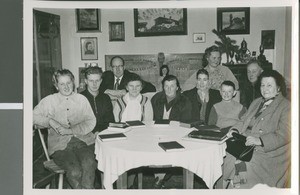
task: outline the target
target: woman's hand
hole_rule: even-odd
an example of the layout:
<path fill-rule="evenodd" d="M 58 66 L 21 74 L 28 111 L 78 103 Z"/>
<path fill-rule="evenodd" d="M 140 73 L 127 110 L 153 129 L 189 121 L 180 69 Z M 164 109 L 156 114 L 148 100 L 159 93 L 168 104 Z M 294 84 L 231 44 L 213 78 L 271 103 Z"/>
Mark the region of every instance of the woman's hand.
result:
<path fill-rule="evenodd" d="M 249 136 L 246 138 L 246 142 L 245 145 L 248 146 L 254 145 L 258 146 L 262 145 L 261 140 L 259 138 L 251 136 Z"/>
<path fill-rule="evenodd" d="M 239 133 L 237 129 L 233 128 L 230 128 L 230 129 L 227 134 L 226 136 L 229 138 L 232 137 L 232 133 Z"/>
<path fill-rule="evenodd" d="M 61 126 L 56 129 L 59 134 L 62 135 L 68 135 L 73 134 L 72 130 L 70 128 L 66 128 L 62 126 Z"/>

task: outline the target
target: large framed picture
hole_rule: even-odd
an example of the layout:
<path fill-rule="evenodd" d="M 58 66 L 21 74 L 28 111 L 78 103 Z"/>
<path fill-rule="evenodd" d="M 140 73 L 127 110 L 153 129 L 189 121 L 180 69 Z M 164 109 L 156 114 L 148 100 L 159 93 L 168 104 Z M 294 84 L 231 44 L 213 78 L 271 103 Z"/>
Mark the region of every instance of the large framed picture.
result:
<path fill-rule="evenodd" d="M 187 8 L 181 8 L 180 9 L 174 8 L 160 8 L 158 9 L 134 9 L 134 19 L 135 37 L 157 36 L 174 35 L 187 35 Z"/>
<path fill-rule="evenodd" d="M 217 28 L 219 32 L 222 32 L 227 35 L 230 34 L 249 34 L 250 32 L 250 10 L 249 6 L 244 8 L 217 8 Z"/>
<path fill-rule="evenodd" d="M 109 22 L 109 41 L 125 41 L 125 35 L 124 22 Z"/>
<path fill-rule="evenodd" d="M 101 30 L 101 26 L 100 17 L 101 13 L 99 9 L 76 9 L 76 14 L 77 28 L 77 32 L 100 32 Z"/>
<path fill-rule="evenodd" d="M 80 38 L 81 48 L 81 59 L 84 60 L 98 60 L 98 52 L 97 37 L 82 37 Z"/>

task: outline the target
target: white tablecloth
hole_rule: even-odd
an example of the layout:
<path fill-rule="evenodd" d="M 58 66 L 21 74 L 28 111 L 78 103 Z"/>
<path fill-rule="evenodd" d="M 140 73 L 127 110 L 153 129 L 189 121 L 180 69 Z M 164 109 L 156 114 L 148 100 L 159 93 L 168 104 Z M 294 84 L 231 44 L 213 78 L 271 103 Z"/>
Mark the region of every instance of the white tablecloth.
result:
<path fill-rule="evenodd" d="M 223 158 L 225 155 L 225 143 L 221 144 L 182 140 L 182 138 L 192 130 L 177 126 L 158 126 L 148 125 L 145 127 L 139 128 L 135 128 L 130 131 L 125 133 L 128 139 L 122 140 L 102 142 L 97 135 L 95 146 L 96 159 L 98 160 L 98 169 L 104 173 L 104 179 L 103 184 L 106 189 L 113 189 L 113 184 L 118 178 L 118 176 L 131 169 L 151 165 L 169 165 L 182 167 L 194 173 L 203 179 L 208 187 L 212 188 L 215 182 L 221 177 L 222 173 L 221 165 L 223 164 Z M 158 146 L 158 142 L 164 142 L 166 141 L 176 141 L 185 147 L 185 151 L 169 152 L 165 152 L 162 148 Z M 111 131 L 105 130 L 99 134 L 113 133 Z"/>

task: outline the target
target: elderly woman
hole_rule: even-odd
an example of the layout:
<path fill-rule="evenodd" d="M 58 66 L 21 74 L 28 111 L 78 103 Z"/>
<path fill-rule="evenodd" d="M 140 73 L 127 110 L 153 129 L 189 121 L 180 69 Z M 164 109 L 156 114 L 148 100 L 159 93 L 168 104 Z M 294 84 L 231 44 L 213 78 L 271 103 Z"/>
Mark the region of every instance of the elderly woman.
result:
<path fill-rule="evenodd" d="M 211 88 L 214 89 L 219 90 L 222 82 L 226 80 L 229 80 L 233 82 L 237 91 L 239 88 L 239 84 L 237 80 L 229 68 L 225 66 L 220 65 L 221 61 L 221 53 L 218 47 L 214 45 L 205 50 L 205 53 L 203 57 L 203 67 L 208 71 L 210 79 Z"/>
<path fill-rule="evenodd" d="M 141 78 L 137 75 L 133 75 L 133 76 L 129 78 L 127 83 L 126 86 L 126 90 L 128 91 L 125 95 L 118 99 L 114 106 L 114 111 L 113 109 L 114 117 L 116 122 L 122 122 L 135 120 L 148 121 L 152 121 L 153 119 L 153 112 L 150 100 L 146 97 L 144 96 L 140 93 L 143 87 L 143 82 Z"/>
<path fill-rule="evenodd" d="M 241 184 L 241 188 L 250 188 L 259 183 L 266 184 L 272 187 L 278 187 L 280 188 L 289 187 L 290 177 L 291 154 L 290 151 L 291 140 L 290 121 L 290 102 L 281 94 L 284 93 L 285 87 L 284 78 L 275 70 L 266 71 L 261 74 L 260 81 L 261 82 L 260 89 L 262 97 L 258 98 L 252 102 L 248 110 L 243 117 L 241 122 L 232 127 L 238 130 L 238 132 L 246 136 L 246 146 L 255 145 L 255 148 L 252 159 L 248 162 L 244 162 L 238 163 L 232 155 L 227 154 L 224 164 L 224 180 L 232 179 L 236 168 L 238 168 L 237 164 L 244 164 L 243 172 L 245 172 L 244 185 Z M 228 132 L 228 136 L 231 136 L 234 129 Z"/>
<path fill-rule="evenodd" d="M 157 93 L 152 97 L 151 102 L 153 107 L 154 119 L 155 120 L 160 120 L 164 119 L 177 121 L 184 122 L 190 122 L 191 120 L 191 114 L 192 106 L 190 101 L 186 96 L 182 95 L 180 91 L 181 91 L 179 82 L 177 78 L 173 75 L 167 75 L 169 76 L 165 76 L 162 82 L 163 87 L 163 91 Z"/>
<path fill-rule="evenodd" d="M 209 75 L 206 69 L 201 69 L 197 71 L 196 78 L 196 87 L 190 90 L 184 91 L 183 94 L 187 97 L 188 97 L 192 104 L 192 112 L 191 121 L 194 122 L 199 122 L 202 124 L 207 124 L 209 120 L 209 117 L 210 111 L 214 104 L 220 102 L 222 99 L 218 90 L 210 89 L 209 79 Z"/>
<path fill-rule="evenodd" d="M 72 188 L 77 189 L 90 189 L 94 188 L 94 184 L 96 164 L 93 147 L 91 147 L 95 141 L 95 137 L 92 131 L 96 124 L 96 119 L 89 102 L 84 96 L 73 92 L 74 88 L 74 76 L 69 70 L 63 69 L 54 73 L 53 77 L 53 81 L 58 93 L 50 95 L 42 99 L 33 111 L 33 124 L 43 128 L 48 128 L 48 149 L 51 156 L 56 164 L 66 170 L 66 176 L 68 181 Z"/>

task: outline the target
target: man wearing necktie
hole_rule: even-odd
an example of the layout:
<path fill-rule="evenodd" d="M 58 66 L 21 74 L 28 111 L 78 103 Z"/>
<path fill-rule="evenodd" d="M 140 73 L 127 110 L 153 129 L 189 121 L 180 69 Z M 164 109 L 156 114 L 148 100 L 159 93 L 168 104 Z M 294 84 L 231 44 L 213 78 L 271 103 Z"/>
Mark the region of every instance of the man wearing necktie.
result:
<path fill-rule="evenodd" d="M 125 63 L 123 59 L 119 56 L 115 56 L 110 60 L 111 71 L 106 71 L 104 72 L 102 77 L 103 79 L 99 89 L 99 91 L 108 95 L 109 95 L 112 100 L 115 100 L 121 97 L 126 94 L 126 85 L 129 79 L 135 75 L 137 74 L 130 72 L 129 71 L 125 69 Z M 154 92 L 156 91 L 155 86 L 148 82 L 144 82 L 145 86 L 141 92 L 142 93 L 150 92 Z"/>

